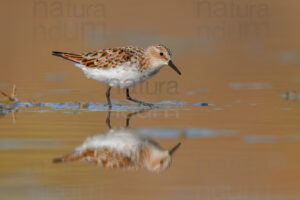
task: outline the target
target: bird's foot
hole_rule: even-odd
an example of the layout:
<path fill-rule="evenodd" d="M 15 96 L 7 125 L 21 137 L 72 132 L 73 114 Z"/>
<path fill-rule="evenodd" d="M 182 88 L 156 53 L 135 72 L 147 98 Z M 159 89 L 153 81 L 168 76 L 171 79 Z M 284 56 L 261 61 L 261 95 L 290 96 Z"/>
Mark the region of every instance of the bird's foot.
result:
<path fill-rule="evenodd" d="M 150 103 L 143 102 L 139 103 L 145 106 L 147 106 L 151 108 L 154 108 L 154 104 Z"/>

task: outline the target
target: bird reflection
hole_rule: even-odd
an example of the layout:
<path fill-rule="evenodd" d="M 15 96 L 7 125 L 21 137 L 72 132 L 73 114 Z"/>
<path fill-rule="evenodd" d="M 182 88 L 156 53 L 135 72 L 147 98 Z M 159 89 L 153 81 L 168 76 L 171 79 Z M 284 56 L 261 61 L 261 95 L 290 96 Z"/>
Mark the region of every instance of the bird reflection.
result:
<path fill-rule="evenodd" d="M 116 128 L 111 128 L 110 119 L 110 110 L 108 111 L 106 123 L 109 128 L 109 130 L 86 139 L 82 145 L 77 147 L 73 152 L 65 156 L 52 160 L 56 163 L 62 162 L 83 161 L 94 163 L 101 167 L 108 168 L 138 169 L 144 168 L 153 172 L 161 172 L 169 168 L 172 163 L 172 156 L 182 143 L 179 143 L 169 150 L 164 149 L 155 141 L 145 136 L 140 135 L 133 129 L 129 127 L 129 123 L 132 116 L 145 112 L 151 109 L 143 110 L 128 114 L 126 120 L 126 127 Z"/>

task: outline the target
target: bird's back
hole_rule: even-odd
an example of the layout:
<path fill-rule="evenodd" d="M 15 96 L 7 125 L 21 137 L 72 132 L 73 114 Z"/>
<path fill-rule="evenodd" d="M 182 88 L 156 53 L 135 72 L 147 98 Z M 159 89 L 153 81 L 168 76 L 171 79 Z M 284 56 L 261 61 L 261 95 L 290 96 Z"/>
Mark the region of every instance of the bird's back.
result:
<path fill-rule="evenodd" d="M 82 67 L 89 68 L 95 68 L 104 69 L 102 70 L 113 68 L 123 64 L 127 62 L 136 63 L 136 62 L 140 62 L 144 55 L 144 51 L 142 48 L 136 47 L 121 47 L 117 48 L 110 48 L 102 49 L 82 54 L 67 53 L 54 51 L 52 55 L 61 57 L 70 61 L 78 65 L 82 65 Z"/>

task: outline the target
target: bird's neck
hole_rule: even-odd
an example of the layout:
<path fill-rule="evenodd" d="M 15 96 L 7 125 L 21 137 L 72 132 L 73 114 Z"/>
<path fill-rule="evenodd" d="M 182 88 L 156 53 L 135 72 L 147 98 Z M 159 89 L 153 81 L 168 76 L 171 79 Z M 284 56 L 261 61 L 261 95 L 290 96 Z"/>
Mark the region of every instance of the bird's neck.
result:
<path fill-rule="evenodd" d="M 140 70 L 142 71 L 151 69 L 152 65 L 151 67 L 151 60 L 149 55 L 145 54 L 144 58 L 143 56 L 140 63 Z"/>
<path fill-rule="evenodd" d="M 141 60 L 140 67 L 140 71 L 144 72 L 149 75 L 151 76 L 154 75 L 160 71 L 160 69 L 165 65 L 160 65 L 162 64 L 158 62 L 157 63 L 155 59 L 151 59 L 151 57 L 150 56 L 146 56 Z"/>

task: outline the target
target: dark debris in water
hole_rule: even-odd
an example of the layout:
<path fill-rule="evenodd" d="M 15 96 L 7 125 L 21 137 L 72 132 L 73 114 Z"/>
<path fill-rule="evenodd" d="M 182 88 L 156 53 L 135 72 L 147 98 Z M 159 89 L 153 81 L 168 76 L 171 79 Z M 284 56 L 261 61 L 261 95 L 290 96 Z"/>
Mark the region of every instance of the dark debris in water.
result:
<path fill-rule="evenodd" d="M 204 101 L 204 103 L 199 103 L 193 105 L 197 106 L 216 106 L 213 104 L 205 103 Z"/>
<path fill-rule="evenodd" d="M 295 102 L 299 97 L 300 99 L 300 94 L 297 94 L 295 90 L 290 90 L 286 92 L 282 94 L 281 93 L 281 97 L 282 97 L 290 101 L 291 102 Z"/>

